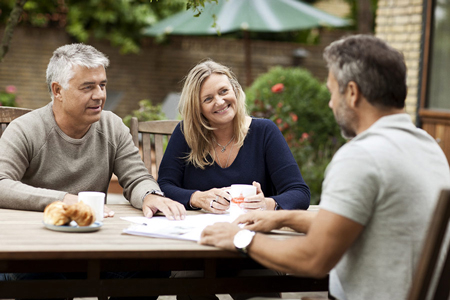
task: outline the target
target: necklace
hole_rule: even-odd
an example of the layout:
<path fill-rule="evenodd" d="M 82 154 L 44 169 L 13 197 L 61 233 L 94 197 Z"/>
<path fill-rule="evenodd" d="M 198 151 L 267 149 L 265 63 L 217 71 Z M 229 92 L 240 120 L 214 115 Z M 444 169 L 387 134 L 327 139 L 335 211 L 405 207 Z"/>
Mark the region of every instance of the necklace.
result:
<path fill-rule="evenodd" d="M 230 149 L 225 166 L 222 166 L 220 159 L 216 152 L 215 147 L 213 148 L 215 155 L 216 159 L 217 158 L 219 166 L 224 169 L 225 168 L 229 167 L 228 166 L 229 161 L 231 156 L 232 150 L 234 146 L 234 143 L 233 143 Z M 231 141 L 226 145 L 227 147 L 228 145 Z M 233 136 L 232 140 L 234 138 Z"/>
<path fill-rule="evenodd" d="M 222 148 L 221 151 L 222 153 L 225 152 L 227 146 L 231 143 L 235 136 L 233 134 L 233 136 L 228 143 L 224 146 L 217 142 L 215 138 L 213 137 L 214 142 L 220 147 Z"/>

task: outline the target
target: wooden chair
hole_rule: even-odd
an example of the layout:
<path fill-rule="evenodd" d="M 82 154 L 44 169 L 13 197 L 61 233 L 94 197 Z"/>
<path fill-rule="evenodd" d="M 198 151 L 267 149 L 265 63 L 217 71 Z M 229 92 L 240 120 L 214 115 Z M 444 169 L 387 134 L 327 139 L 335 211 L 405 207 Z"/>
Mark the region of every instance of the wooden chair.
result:
<path fill-rule="evenodd" d="M 424 299 L 445 300 L 449 299 L 450 285 L 450 245 L 446 239 L 446 235 L 450 234 L 447 230 L 450 218 L 450 188 L 442 190 L 429 227 L 417 268 L 413 278 L 412 285 L 409 292 L 408 300 L 420 300 Z M 442 267 L 440 270 L 441 263 L 439 259 L 446 252 L 444 261 L 442 261 Z M 435 278 L 435 285 L 431 283 L 433 278 Z M 432 295 L 432 298 L 427 298 L 427 295 Z"/>
<path fill-rule="evenodd" d="M 1 137 L 4 131 L 11 121 L 33 110 L 31 109 L 24 108 L 10 107 L 0 106 L 0 137 Z"/>
<path fill-rule="evenodd" d="M 134 145 L 139 148 L 139 133 L 142 134 L 142 156 L 144 163 L 150 174 L 151 174 L 156 178 L 162 158 L 164 154 L 164 136 L 167 136 L 167 141 L 169 140 L 172 133 L 179 121 L 168 120 L 156 121 L 150 121 L 138 122 L 137 118 L 133 117 L 131 120 L 131 129 L 130 129 Z M 155 155 L 156 172 L 152 172 L 152 156 Z M 153 135 L 153 141 L 151 140 Z"/>

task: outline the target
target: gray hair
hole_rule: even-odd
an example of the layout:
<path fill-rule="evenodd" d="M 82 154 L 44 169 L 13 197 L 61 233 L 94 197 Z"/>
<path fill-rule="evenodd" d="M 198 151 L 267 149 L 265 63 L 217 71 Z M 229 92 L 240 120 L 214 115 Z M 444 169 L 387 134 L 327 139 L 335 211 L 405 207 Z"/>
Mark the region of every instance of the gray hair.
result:
<path fill-rule="evenodd" d="M 345 91 L 347 86 L 350 81 L 354 81 L 357 85 L 361 93 L 372 105 L 380 107 L 387 107 L 404 108 L 407 90 L 406 81 L 406 66 L 404 60 L 403 54 L 396 50 L 380 39 L 369 35 L 355 35 L 353 36 L 345 37 L 330 44 L 324 51 L 324 58 L 326 61 L 329 69 L 335 77 L 339 85 L 339 90 L 342 95 Z"/>
<path fill-rule="evenodd" d="M 53 95 L 51 87 L 52 82 L 57 82 L 61 85 L 63 89 L 67 89 L 69 86 L 69 82 L 72 78 L 74 74 L 73 70 L 73 66 L 77 65 L 86 67 L 87 68 L 95 68 L 102 66 L 106 69 L 109 65 L 109 59 L 102 53 L 91 46 L 79 43 L 80 44 L 73 44 L 62 46 L 55 50 L 47 68 L 46 75 L 46 79 L 48 87 L 52 99 L 53 101 Z"/>

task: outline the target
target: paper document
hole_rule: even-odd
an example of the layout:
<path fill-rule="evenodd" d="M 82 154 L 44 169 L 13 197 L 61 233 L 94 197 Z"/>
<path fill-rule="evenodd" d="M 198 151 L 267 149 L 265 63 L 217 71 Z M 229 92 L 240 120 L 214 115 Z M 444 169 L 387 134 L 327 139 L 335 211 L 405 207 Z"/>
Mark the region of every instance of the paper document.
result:
<path fill-rule="evenodd" d="M 200 215 L 189 215 L 183 220 L 169 220 L 165 217 L 161 216 L 156 216 L 151 218 L 141 217 L 121 217 L 125 220 L 134 223 L 127 228 L 122 231 L 128 234 L 162 238 L 180 239 L 184 240 L 199 241 L 204 228 L 217 222 L 231 222 L 235 219 L 228 214 L 223 215 L 209 214 L 202 214 Z"/>

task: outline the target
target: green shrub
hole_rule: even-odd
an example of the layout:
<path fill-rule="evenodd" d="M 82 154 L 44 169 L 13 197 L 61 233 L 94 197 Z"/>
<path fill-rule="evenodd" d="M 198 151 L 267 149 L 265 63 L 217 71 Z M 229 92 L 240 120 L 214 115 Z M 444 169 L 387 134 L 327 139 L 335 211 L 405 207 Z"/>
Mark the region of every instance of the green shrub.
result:
<path fill-rule="evenodd" d="M 6 87 L 4 91 L 0 91 L 0 106 L 6 106 L 15 107 L 17 106 L 16 99 L 16 87 L 12 85 L 10 85 Z"/>
<path fill-rule="evenodd" d="M 130 127 L 131 118 L 133 117 L 137 117 L 138 121 L 144 121 L 161 120 L 165 120 L 167 119 L 165 114 L 162 110 L 162 106 L 160 104 L 158 105 L 153 105 L 151 101 L 147 99 L 146 99 L 139 101 L 139 109 L 133 111 L 131 115 L 128 115 L 123 118 L 123 122 L 129 127 Z"/>
<path fill-rule="evenodd" d="M 328 106 L 330 95 L 325 85 L 314 78 L 308 71 L 298 68 L 290 68 L 274 67 L 269 72 L 262 75 L 246 90 L 248 108 L 252 116 L 272 119 L 283 134 L 298 164 L 305 181 L 311 189 L 311 204 L 316 204 L 320 201 L 321 187 L 325 169 L 333 155 L 344 142 L 340 134 L 340 130 L 334 119 L 333 113 Z"/>

